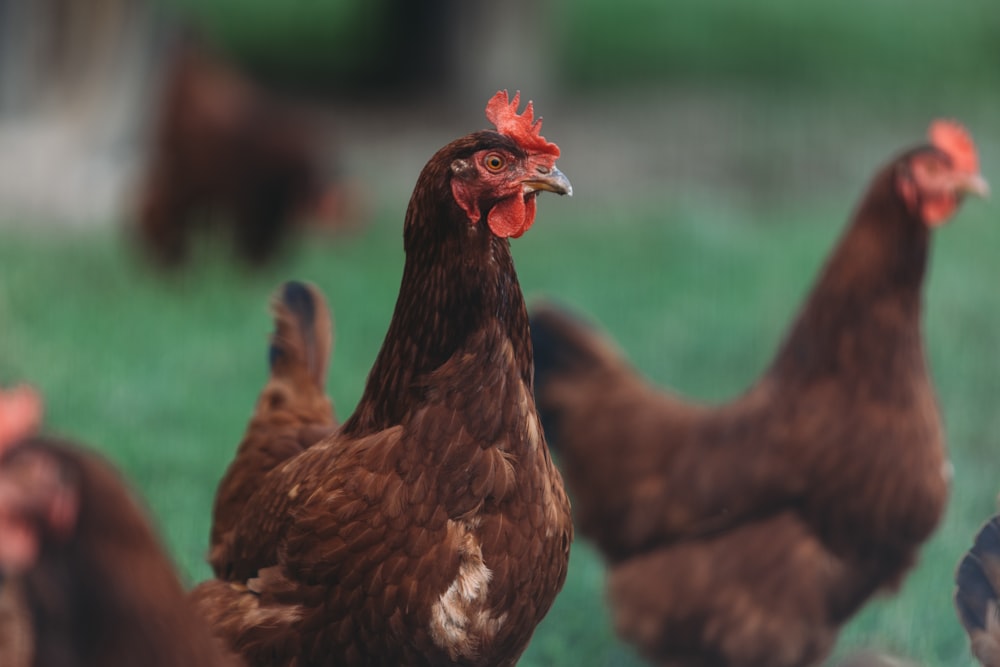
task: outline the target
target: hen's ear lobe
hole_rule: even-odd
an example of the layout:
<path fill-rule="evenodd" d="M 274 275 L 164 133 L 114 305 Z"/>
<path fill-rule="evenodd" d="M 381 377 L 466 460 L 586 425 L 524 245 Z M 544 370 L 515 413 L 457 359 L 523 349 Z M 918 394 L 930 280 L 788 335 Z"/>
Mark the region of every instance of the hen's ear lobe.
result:
<path fill-rule="evenodd" d="M 455 175 L 460 177 L 452 179 L 451 186 L 453 198 L 466 214 L 471 224 L 479 223 L 481 216 L 478 203 L 478 193 L 468 179 L 464 178 L 472 167 L 467 161 L 459 159 L 452 163 L 451 168 Z"/>
<path fill-rule="evenodd" d="M 451 170 L 454 175 L 459 175 L 459 176 L 467 174 L 471 171 L 473 171 L 473 166 L 470 161 L 463 159 L 456 159 L 451 164 Z"/>

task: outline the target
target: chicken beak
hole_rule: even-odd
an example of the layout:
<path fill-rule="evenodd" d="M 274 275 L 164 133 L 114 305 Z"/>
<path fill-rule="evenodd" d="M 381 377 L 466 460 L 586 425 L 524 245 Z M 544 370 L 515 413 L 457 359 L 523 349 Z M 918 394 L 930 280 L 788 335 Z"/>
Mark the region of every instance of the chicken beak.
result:
<path fill-rule="evenodd" d="M 572 196 L 573 190 L 571 183 L 565 175 L 553 165 L 552 167 L 538 167 L 536 171 L 537 175 L 527 179 L 522 182 L 523 190 L 525 195 L 539 191 L 547 191 L 562 195 Z"/>
<path fill-rule="evenodd" d="M 988 183 L 981 174 L 975 173 L 964 177 L 960 182 L 959 187 L 962 193 L 978 196 L 984 198 L 989 198 L 990 192 L 990 188 Z"/>

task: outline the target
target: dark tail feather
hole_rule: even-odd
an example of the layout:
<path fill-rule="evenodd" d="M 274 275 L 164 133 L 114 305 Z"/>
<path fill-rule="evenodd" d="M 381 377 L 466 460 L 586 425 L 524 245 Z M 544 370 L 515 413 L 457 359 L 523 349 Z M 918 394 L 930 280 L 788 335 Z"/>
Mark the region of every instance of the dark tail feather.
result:
<path fill-rule="evenodd" d="M 284 284 L 275 296 L 272 305 L 275 321 L 275 330 L 272 334 L 269 355 L 272 377 L 286 377 L 304 370 L 319 389 L 325 388 L 327 370 L 332 349 L 332 327 L 330 314 L 324 298 L 316 287 L 302 282 L 291 281 Z"/>
<path fill-rule="evenodd" d="M 565 310 L 545 303 L 533 309 L 530 319 L 530 327 L 534 356 L 536 393 L 543 391 L 546 385 L 554 379 L 577 373 L 581 373 L 604 364 L 607 357 L 606 345 L 589 324 Z"/>
<path fill-rule="evenodd" d="M 970 638 L 973 653 L 982 664 L 988 667 L 1000 667 L 1000 602 L 997 595 L 1000 590 L 1000 515 L 986 523 L 977 535 L 973 546 L 959 564 L 955 578 L 956 584 L 955 603 L 959 618 Z"/>
<path fill-rule="evenodd" d="M 299 282 L 287 282 L 273 296 L 274 331 L 271 336 L 269 353 L 271 373 L 258 398 L 253 414 L 235 455 L 218 486 L 214 503 L 209 560 L 217 576 L 228 578 L 234 563 L 244 556 L 233 551 L 233 534 L 243 517 L 246 504 L 259 489 L 263 479 L 270 471 L 315 444 L 335 430 L 337 422 L 332 405 L 325 391 L 327 369 L 332 349 L 332 326 L 329 311 L 321 292 L 313 286 Z"/>

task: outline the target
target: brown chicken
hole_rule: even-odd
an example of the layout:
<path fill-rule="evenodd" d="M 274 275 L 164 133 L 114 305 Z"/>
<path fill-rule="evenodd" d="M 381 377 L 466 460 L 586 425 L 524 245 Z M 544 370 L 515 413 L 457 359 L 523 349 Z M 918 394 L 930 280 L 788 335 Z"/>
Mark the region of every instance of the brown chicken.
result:
<path fill-rule="evenodd" d="M 984 667 L 1000 667 L 1000 516 L 994 516 L 982 528 L 976 537 L 973 546 L 960 562 L 956 574 L 955 603 L 959 618 L 969 636 L 972 653 Z"/>
<path fill-rule="evenodd" d="M 210 223 L 229 223 L 238 253 L 251 264 L 261 264 L 275 257 L 289 238 L 294 224 L 307 215 L 334 217 L 342 192 L 326 178 L 321 149 L 322 136 L 316 123 L 261 90 L 227 64 L 190 45 L 178 51 L 168 71 L 148 169 L 139 199 L 138 239 L 153 258 L 166 267 L 177 265 L 187 257 L 192 234 Z"/>
<path fill-rule="evenodd" d="M 198 667 L 235 667 L 243 663 L 212 636 L 193 610 L 174 569 L 143 513 L 116 472 L 97 455 L 65 442 L 36 436 L 16 442 L 0 443 L 0 576 L 0 663 L 6 667 Z"/>
<path fill-rule="evenodd" d="M 933 124 L 930 144 L 910 150 L 888 164 L 876 176 L 767 371 L 741 397 L 719 406 L 694 404 L 650 385 L 630 366 L 610 341 L 554 307 L 540 307 L 530 320 L 536 359 L 536 398 L 544 426 L 571 493 L 577 529 L 597 544 L 609 563 L 609 595 L 618 632 L 661 665 L 784 666 L 811 665 L 827 654 L 840 627 L 874 592 L 897 585 L 941 517 L 948 491 L 949 473 L 937 403 L 928 374 L 921 332 L 921 291 L 933 228 L 951 218 L 965 193 L 985 193 L 974 146 L 962 128 L 948 121 Z"/>
<path fill-rule="evenodd" d="M 33 661 L 34 639 L 31 620 L 27 612 L 19 583 L 11 578 L 8 573 L 15 565 L 21 568 L 34 557 L 35 539 L 30 532 L 25 531 L 19 517 L 10 510 L 10 502 L 5 496 L 0 483 L 0 663 L 6 667 L 29 667 Z M 40 425 L 43 412 L 43 405 L 39 394 L 29 386 L 22 386 L 0 391 L 0 456 L 17 442 L 36 432 Z"/>
<path fill-rule="evenodd" d="M 409 204 L 404 227 L 405 267 L 391 324 L 355 413 L 331 436 L 305 449 L 262 477 L 237 520 L 212 553 L 222 578 L 201 584 L 192 595 L 221 635 L 253 665 L 513 665 L 564 582 L 572 533 L 568 501 L 545 444 L 532 394 L 532 356 L 527 314 L 507 239 L 521 236 L 533 223 L 539 191 L 571 194 L 570 183 L 555 166 L 558 148 L 541 137 L 530 106 L 519 116 L 517 100 L 500 91 L 487 105 L 487 115 L 498 131 L 479 131 L 449 143 L 432 157 L 421 172 Z"/>

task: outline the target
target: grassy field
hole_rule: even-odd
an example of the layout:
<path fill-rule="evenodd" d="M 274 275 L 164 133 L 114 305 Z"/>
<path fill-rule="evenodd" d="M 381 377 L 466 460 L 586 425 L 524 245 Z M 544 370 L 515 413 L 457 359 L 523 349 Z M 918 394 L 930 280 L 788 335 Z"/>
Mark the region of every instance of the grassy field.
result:
<path fill-rule="evenodd" d="M 274 286 L 290 276 L 314 281 L 326 291 L 335 312 L 337 339 L 329 387 L 341 417 L 351 411 L 389 321 L 401 272 L 400 210 L 385 210 L 368 233 L 334 243 L 317 239 L 305 244 L 291 260 L 254 276 L 219 258 L 208 244 L 190 271 L 166 280 L 143 267 L 113 230 L 50 233 L 0 226 L 0 383 L 28 379 L 40 386 L 48 399 L 48 427 L 94 445 L 121 466 L 151 508 L 177 562 L 191 582 L 209 575 L 203 561 L 213 489 L 232 453 L 266 373 L 267 300 Z M 584 200 L 543 200 L 537 226 L 514 246 L 522 285 L 529 299 L 550 296 L 578 307 L 602 323 L 649 377 L 699 398 L 719 401 L 741 390 L 761 370 L 846 217 L 850 201 L 800 202 L 792 209 L 744 214 L 709 206 L 676 206 L 668 199 L 631 208 L 591 206 Z M 948 516 L 899 596 L 872 604 L 846 629 L 839 651 L 858 646 L 880 646 L 929 665 L 968 665 L 967 648 L 950 602 L 953 568 L 980 523 L 995 509 L 999 381 L 995 350 L 1000 334 L 994 255 L 1000 236 L 988 206 L 975 201 L 937 238 L 927 294 L 926 335 L 956 468 L 956 482 Z M 567 585 L 523 658 L 522 665 L 642 665 L 613 635 L 602 600 L 603 568 L 585 542 L 575 543 Z"/>

